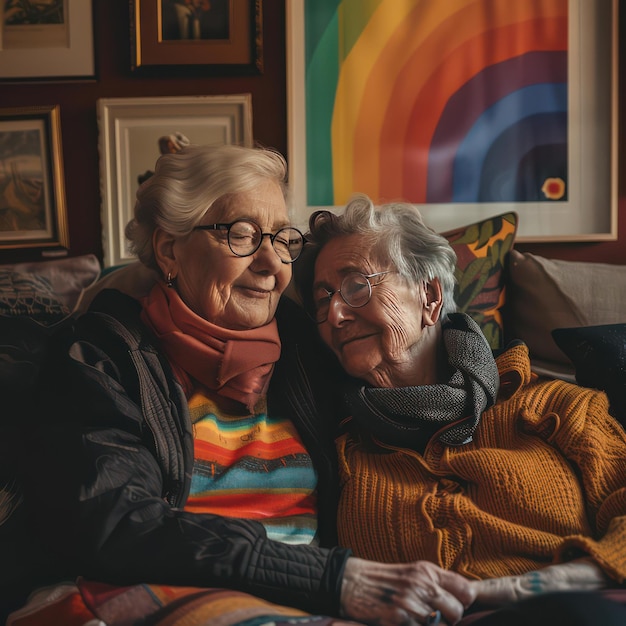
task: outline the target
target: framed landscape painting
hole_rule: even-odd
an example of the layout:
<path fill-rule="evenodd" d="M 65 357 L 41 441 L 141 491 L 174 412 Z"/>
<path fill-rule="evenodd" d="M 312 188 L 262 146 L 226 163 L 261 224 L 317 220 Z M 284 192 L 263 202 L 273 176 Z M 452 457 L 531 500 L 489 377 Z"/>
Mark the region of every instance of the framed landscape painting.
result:
<path fill-rule="evenodd" d="M 69 241 L 60 127 L 60 115 L 58 106 L 0 108 L 0 249 L 69 247 Z"/>

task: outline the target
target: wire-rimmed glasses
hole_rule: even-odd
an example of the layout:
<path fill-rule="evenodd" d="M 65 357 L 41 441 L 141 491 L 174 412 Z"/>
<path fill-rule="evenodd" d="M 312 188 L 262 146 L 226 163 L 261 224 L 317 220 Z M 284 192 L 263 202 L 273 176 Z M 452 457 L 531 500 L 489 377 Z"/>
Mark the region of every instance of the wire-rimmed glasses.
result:
<path fill-rule="evenodd" d="M 263 233 L 261 227 L 252 220 L 240 219 L 230 223 L 219 223 L 195 226 L 193 230 L 209 230 L 226 231 L 229 248 L 237 257 L 245 257 L 254 254 L 261 246 L 263 237 L 269 237 L 273 248 L 283 263 L 292 263 L 300 256 L 304 243 L 304 236 L 297 228 L 289 226 L 279 229 L 275 234 L 269 233 Z"/>
<path fill-rule="evenodd" d="M 341 296 L 342 300 L 349 306 L 353 308 L 360 308 L 366 305 L 371 299 L 373 286 L 374 287 L 380 284 L 380 280 L 372 283 L 370 279 L 381 277 L 395 270 L 388 270 L 371 274 L 364 274 L 356 271 L 348 273 L 342 280 L 339 289 L 335 291 L 330 291 L 323 287 L 319 288 L 320 294 L 316 293 L 314 297 L 314 316 L 315 320 L 319 325 L 328 319 L 332 297 L 337 293 Z"/>

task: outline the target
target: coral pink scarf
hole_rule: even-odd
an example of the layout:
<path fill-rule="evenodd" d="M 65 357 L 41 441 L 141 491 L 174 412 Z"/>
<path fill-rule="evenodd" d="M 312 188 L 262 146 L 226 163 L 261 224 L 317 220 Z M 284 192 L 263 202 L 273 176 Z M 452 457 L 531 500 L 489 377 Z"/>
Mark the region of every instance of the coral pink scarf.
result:
<path fill-rule="evenodd" d="M 251 412 L 256 403 L 267 390 L 274 364 L 279 359 L 281 346 L 275 319 L 263 327 L 247 330 L 230 330 L 210 323 L 190 310 L 174 289 L 169 289 L 160 280 L 142 301 L 142 319 L 156 334 L 177 375 L 189 394 L 193 386 L 192 378 L 223 396 L 243 403 Z"/>

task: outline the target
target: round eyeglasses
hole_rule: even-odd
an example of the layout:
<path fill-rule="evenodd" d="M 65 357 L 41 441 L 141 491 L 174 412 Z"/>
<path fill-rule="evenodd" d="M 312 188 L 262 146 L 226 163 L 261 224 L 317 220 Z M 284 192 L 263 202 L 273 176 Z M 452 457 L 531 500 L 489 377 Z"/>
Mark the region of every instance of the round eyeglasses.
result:
<path fill-rule="evenodd" d="M 251 220 L 241 219 L 230 223 L 220 223 L 196 226 L 193 230 L 226 231 L 229 248 L 237 257 L 245 257 L 254 254 L 260 247 L 264 237 L 269 237 L 272 245 L 280 260 L 284 263 L 292 263 L 300 256 L 304 243 L 304 236 L 296 227 L 283 227 L 275 233 L 263 233 L 260 226 Z"/>
<path fill-rule="evenodd" d="M 380 284 L 380 279 L 385 275 L 394 271 L 393 269 L 385 271 L 366 275 L 359 272 L 351 272 L 346 275 L 341 282 L 340 287 L 337 291 L 330 291 L 325 288 L 320 288 L 320 296 L 316 295 L 314 299 L 315 312 L 314 316 L 316 323 L 321 324 L 327 320 L 330 309 L 331 300 L 336 293 L 340 295 L 343 301 L 349 306 L 353 308 L 359 308 L 364 306 L 370 301 L 372 294 L 372 289 Z M 374 282 L 370 281 L 373 278 L 379 278 Z"/>

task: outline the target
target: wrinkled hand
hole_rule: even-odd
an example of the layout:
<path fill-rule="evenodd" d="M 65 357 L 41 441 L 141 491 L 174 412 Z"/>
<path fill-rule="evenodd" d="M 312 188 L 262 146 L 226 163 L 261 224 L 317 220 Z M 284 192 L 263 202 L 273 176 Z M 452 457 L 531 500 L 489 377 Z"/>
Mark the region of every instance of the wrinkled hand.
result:
<path fill-rule="evenodd" d="M 352 557 L 346 563 L 341 594 L 341 608 L 343 616 L 367 624 L 374 624 L 378 626 L 408 626 L 426 623 L 429 613 L 440 610 L 444 622 L 451 625 L 460 620 L 464 611 L 475 599 L 475 589 L 471 582 L 458 574 L 444 570 L 432 563 L 424 561 L 405 564 L 385 564 Z"/>
<path fill-rule="evenodd" d="M 500 606 L 521 600 L 542 593 L 561 591 L 594 591 L 604 588 L 608 585 L 609 579 L 599 567 L 590 559 L 580 559 L 566 563 L 549 566 L 540 570 L 534 571 L 518 576 L 511 576 L 471 582 L 475 589 L 477 602 L 489 605 Z"/>

